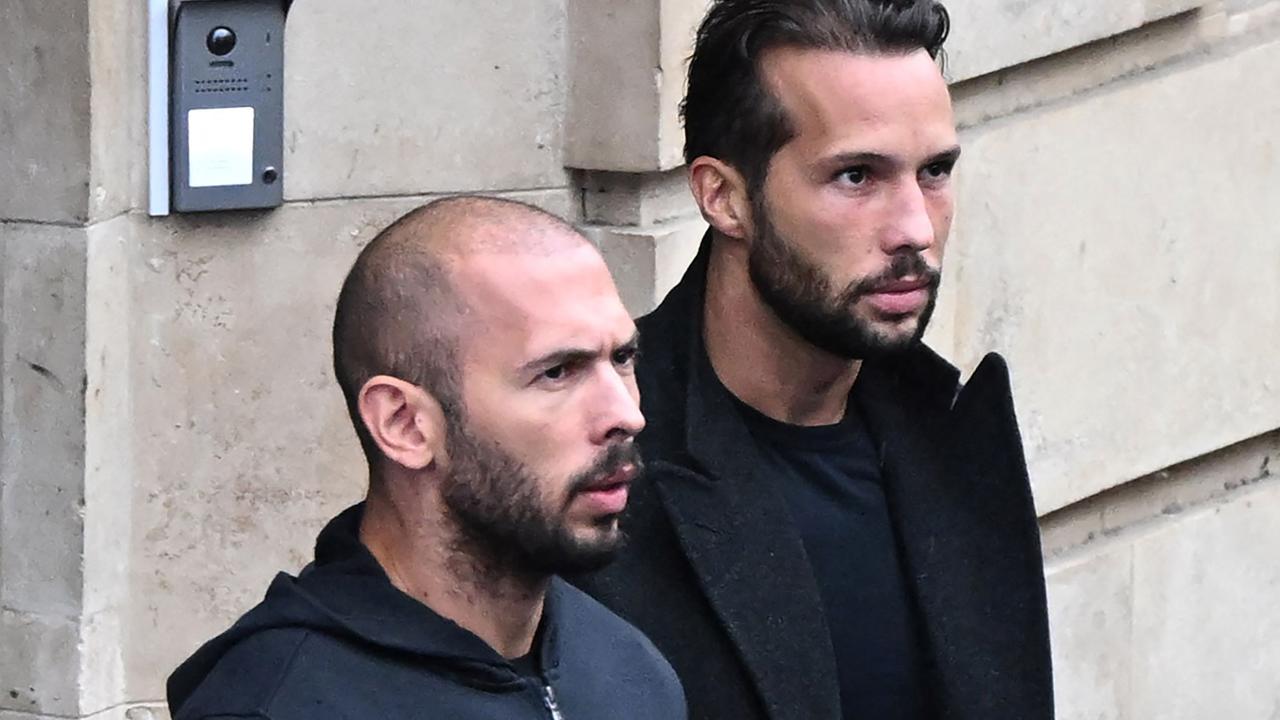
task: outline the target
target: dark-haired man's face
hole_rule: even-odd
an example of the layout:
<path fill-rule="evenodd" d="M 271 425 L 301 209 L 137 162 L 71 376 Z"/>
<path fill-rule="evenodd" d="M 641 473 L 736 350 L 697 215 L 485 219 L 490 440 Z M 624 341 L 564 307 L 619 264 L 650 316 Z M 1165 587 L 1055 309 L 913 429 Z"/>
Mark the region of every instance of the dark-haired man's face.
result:
<path fill-rule="evenodd" d="M 610 559 L 623 540 L 618 521 L 641 465 L 634 439 L 644 425 L 635 378 L 636 330 L 618 295 L 608 270 L 596 249 L 584 241 L 569 248 L 542 253 L 478 253 L 464 260 L 453 276 L 466 295 L 469 311 L 459 348 L 462 416 L 454 421 L 447 441 L 448 464 L 440 496 L 472 550 L 517 572 L 563 573 L 594 568 Z"/>
<path fill-rule="evenodd" d="M 811 344 L 843 358 L 863 358 L 906 348 L 922 335 L 935 303 L 943 249 L 954 213 L 950 175 L 959 151 L 948 90 L 933 60 L 923 51 L 905 55 L 870 56 L 824 51 L 781 49 L 770 52 L 762 63 L 766 82 L 782 105 L 795 132 L 794 137 L 773 156 L 762 192 L 752 199 L 754 227 L 751 240 L 750 277 L 762 299 L 780 319 Z"/>

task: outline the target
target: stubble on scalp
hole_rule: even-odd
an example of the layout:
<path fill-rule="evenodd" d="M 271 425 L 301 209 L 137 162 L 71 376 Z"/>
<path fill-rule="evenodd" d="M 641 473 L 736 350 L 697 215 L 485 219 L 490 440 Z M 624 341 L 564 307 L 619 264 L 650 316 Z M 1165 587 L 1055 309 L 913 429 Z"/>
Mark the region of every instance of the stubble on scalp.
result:
<path fill-rule="evenodd" d="M 370 495 L 389 491 L 381 478 L 387 461 L 363 424 L 356 402 L 361 388 L 373 375 L 388 375 L 424 388 L 442 406 L 450 466 L 441 482 L 445 506 L 442 518 L 451 536 L 450 561 L 463 577 L 494 580 L 501 575 L 545 575 L 546 568 L 593 566 L 606 559 L 608 548 L 574 548 L 556 531 L 563 512 L 546 510 L 539 482 L 520 462 L 470 432 L 463 395 L 466 344 L 474 333 L 472 308 L 456 274 L 459 264 L 475 253 L 547 256 L 590 244 L 570 224 L 540 209 L 511 200 L 474 196 L 460 196 L 434 201 L 406 214 L 378 234 L 361 252 L 347 278 L 338 301 L 333 336 L 336 374 L 370 467 Z"/>
<path fill-rule="evenodd" d="M 376 484 L 383 457 L 362 423 L 356 404 L 359 391 L 375 375 L 390 375 L 426 389 L 440 404 L 448 419 L 460 413 L 461 361 L 460 354 L 469 308 L 452 277 L 458 262 L 470 254 L 480 252 L 548 254 L 589 242 L 566 222 L 538 208 L 507 199 L 476 196 L 455 196 L 434 201 L 407 213 L 379 233 L 359 254 L 343 285 L 338 300 L 333 329 L 334 372 L 348 405 L 350 417 L 370 465 L 372 480 Z"/>
<path fill-rule="evenodd" d="M 398 343 L 412 348 L 425 338 L 436 346 L 428 353 L 437 364 L 435 378 L 445 380 L 428 387 L 444 409 L 448 464 L 439 484 L 449 544 L 449 562 L 458 576 L 495 590 L 507 579 L 533 581 L 550 574 L 583 571 L 600 567 L 613 557 L 621 543 L 620 532 L 595 543 L 578 542 L 564 525 L 567 503 L 587 480 L 639 459 L 621 450 L 607 454 L 580 478 L 572 479 L 565 507 L 549 505 L 543 489 L 548 479 L 535 476 L 524 464 L 472 430 L 464 400 L 466 345 L 477 333 L 472 305 L 458 272 L 469 257 L 480 254 L 512 255 L 512 263 L 528 257 L 549 257 L 590 243 L 568 223 L 537 208 L 508 200 L 469 196 L 438 200 L 405 216 L 384 231 L 384 252 L 392 263 L 432 268 L 432 286 L 427 308 L 407 310 Z"/>

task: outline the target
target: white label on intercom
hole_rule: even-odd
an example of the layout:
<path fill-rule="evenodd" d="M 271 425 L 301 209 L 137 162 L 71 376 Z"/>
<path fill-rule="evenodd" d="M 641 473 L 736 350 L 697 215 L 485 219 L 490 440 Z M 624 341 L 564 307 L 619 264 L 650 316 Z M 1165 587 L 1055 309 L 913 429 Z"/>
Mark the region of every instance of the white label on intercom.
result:
<path fill-rule="evenodd" d="M 188 137 L 189 187 L 205 187 L 250 185 L 253 181 L 254 107 L 235 107 L 231 108 L 195 109 L 188 111 Z"/>

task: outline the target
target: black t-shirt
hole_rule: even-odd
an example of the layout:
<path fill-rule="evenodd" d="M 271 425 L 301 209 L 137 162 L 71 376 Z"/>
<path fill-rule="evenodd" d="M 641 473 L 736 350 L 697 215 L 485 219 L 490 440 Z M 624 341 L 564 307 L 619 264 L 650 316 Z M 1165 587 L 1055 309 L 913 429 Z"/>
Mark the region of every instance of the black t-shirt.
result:
<path fill-rule="evenodd" d="M 807 427 L 777 422 L 739 401 L 739 407 L 766 465 L 765 474 L 777 482 L 798 528 L 824 604 L 835 654 L 844 720 L 924 720 L 932 716 L 918 617 L 907 585 L 884 491 L 876 446 L 856 409 L 851 405 L 843 421 L 834 425 Z"/>
<path fill-rule="evenodd" d="M 540 682 L 545 682 L 541 659 L 543 642 L 545 613 L 540 621 L 532 640 L 530 650 L 525 654 L 508 660 L 517 673 L 523 676 L 536 679 Z"/>

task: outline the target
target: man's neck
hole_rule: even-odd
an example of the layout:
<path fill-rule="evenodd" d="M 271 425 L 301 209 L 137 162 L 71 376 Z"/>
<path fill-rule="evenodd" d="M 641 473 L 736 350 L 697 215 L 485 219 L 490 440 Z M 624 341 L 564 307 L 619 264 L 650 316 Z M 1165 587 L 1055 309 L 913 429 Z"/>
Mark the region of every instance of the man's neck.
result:
<path fill-rule="evenodd" d="M 759 295 L 750 279 L 745 257 L 731 257 L 721 242 L 715 242 L 711 250 L 703 315 L 703 333 L 710 362 L 720 380 L 737 398 L 769 417 L 790 424 L 811 426 L 837 423 L 844 416 L 849 393 L 862 363 L 833 355 L 809 343 L 782 322 Z"/>
<path fill-rule="evenodd" d="M 514 658 L 529 654 L 542 614 L 549 577 L 521 577 L 497 568 L 466 552 L 456 533 L 450 531 L 429 502 L 420 502 L 421 497 L 389 499 L 386 492 L 371 492 L 366 504 L 359 537 L 382 567 L 396 588 L 477 636 L 505 658 Z"/>

